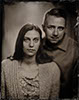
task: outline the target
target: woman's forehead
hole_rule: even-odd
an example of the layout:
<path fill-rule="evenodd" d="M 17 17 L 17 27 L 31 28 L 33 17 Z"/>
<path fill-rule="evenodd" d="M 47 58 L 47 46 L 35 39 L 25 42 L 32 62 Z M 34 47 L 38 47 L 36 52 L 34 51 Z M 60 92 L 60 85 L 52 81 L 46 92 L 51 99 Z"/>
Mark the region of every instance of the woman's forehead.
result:
<path fill-rule="evenodd" d="M 31 38 L 36 37 L 40 37 L 40 33 L 38 31 L 34 30 L 30 30 L 27 32 L 26 33 L 24 37 L 28 37 Z"/>

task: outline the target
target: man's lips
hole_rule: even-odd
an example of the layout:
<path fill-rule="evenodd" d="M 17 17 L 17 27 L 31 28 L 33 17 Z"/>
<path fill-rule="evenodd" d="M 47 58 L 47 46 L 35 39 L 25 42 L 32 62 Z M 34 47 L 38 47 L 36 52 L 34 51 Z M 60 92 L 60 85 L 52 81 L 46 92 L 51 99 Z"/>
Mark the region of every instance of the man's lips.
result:
<path fill-rule="evenodd" d="M 50 38 L 58 39 L 59 37 L 50 36 L 52 37 Z"/>

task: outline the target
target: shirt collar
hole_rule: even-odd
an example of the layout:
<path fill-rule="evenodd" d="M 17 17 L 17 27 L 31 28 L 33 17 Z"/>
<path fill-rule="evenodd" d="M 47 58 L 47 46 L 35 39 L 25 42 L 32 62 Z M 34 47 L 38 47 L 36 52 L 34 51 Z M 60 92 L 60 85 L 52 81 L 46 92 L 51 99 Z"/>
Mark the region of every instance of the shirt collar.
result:
<path fill-rule="evenodd" d="M 45 42 L 44 47 L 46 49 L 52 51 L 52 49 L 57 49 L 58 48 L 62 50 L 62 51 L 66 51 L 68 46 L 69 40 L 69 36 L 68 38 L 67 34 L 65 34 L 62 40 L 57 46 L 53 48 L 54 47 L 50 48 L 49 45 L 51 44 L 48 45 L 45 41 L 44 44 Z M 45 40 L 45 39 L 44 38 L 44 40 Z"/>

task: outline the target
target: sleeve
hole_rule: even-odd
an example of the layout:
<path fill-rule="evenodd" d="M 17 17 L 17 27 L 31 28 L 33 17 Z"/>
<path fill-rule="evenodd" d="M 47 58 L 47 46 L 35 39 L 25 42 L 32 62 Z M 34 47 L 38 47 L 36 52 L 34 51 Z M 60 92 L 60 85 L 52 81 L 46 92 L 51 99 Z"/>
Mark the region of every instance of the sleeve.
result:
<path fill-rule="evenodd" d="M 1 99 L 5 99 L 5 79 L 4 70 L 3 69 L 5 68 L 2 68 L 6 65 L 2 62 L 1 66 L 2 64 L 1 69 Z"/>
<path fill-rule="evenodd" d="M 56 63 L 53 63 L 52 70 L 52 84 L 50 96 L 50 100 L 57 100 L 59 98 L 60 84 L 60 70 Z"/>

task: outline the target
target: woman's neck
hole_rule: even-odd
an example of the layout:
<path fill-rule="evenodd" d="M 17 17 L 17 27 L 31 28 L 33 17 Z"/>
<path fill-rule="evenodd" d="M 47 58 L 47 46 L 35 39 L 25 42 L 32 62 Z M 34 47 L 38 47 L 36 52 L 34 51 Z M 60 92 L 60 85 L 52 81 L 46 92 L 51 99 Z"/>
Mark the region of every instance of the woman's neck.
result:
<path fill-rule="evenodd" d="M 23 62 L 30 65 L 32 64 L 36 64 L 36 60 L 34 55 L 33 57 L 24 57 Z"/>
<path fill-rule="evenodd" d="M 35 56 L 31 57 L 24 57 L 23 62 L 22 60 L 21 66 L 22 68 L 26 69 L 35 70 L 33 69 L 37 70 L 38 69 L 38 65 L 37 65 L 36 61 L 35 57 L 36 58 Z"/>

